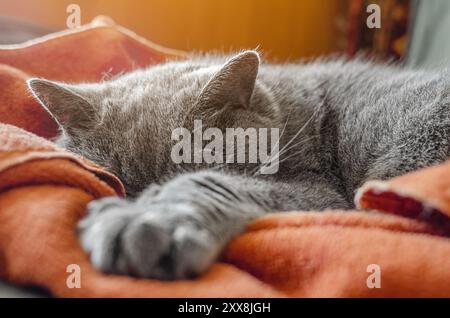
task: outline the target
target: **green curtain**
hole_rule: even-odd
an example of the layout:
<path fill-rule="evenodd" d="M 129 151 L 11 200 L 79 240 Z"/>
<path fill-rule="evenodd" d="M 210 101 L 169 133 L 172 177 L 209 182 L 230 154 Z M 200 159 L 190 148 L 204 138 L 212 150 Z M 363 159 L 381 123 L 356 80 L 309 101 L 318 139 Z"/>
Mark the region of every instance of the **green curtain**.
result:
<path fill-rule="evenodd" d="M 407 66 L 415 68 L 425 68 L 438 69 L 446 66 L 450 66 L 450 0 L 416 0 L 414 4 L 414 17 L 412 20 L 412 37 L 410 41 L 407 59 Z"/>

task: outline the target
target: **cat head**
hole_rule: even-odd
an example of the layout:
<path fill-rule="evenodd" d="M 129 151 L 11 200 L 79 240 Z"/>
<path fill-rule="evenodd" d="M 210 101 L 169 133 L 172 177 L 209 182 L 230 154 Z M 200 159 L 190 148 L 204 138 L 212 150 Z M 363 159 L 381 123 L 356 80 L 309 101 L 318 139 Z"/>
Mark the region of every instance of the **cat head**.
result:
<path fill-rule="evenodd" d="M 40 103 L 59 124 L 61 133 L 57 141 L 60 145 L 93 161 L 115 173 L 123 181 L 128 193 L 133 195 L 140 191 L 147 185 L 177 172 L 181 168 L 172 162 L 170 155 L 173 144 L 171 137 L 174 129 L 182 127 L 192 131 L 194 120 L 201 119 L 204 127 L 216 127 L 220 129 L 239 127 L 278 127 L 280 118 L 278 106 L 262 84 L 257 79 L 260 60 L 258 53 L 251 51 L 246 51 L 225 60 L 217 57 L 200 58 L 184 61 L 176 61 L 133 72 L 111 80 L 100 83 L 77 84 L 73 85 L 36 78 L 28 80 L 29 88 Z"/>

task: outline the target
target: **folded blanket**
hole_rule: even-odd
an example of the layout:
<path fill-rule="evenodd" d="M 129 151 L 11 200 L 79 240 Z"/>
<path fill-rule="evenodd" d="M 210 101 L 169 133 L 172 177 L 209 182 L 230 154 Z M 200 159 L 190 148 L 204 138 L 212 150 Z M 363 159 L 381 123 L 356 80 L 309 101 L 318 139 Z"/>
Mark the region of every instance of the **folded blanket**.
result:
<path fill-rule="evenodd" d="M 299 212 L 276 213 L 262 218 L 250 224 L 246 231 L 227 246 L 220 260 L 198 279 L 170 282 L 103 274 L 94 269 L 80 246 L 76 233 L 76 224 L 85 213 L 85 204 L 96 198 L 113 195 L 123 195 L 123 187 L 117 178 L 86 160 L 59 148 L 49 141 L 11 125 L 0 124 L 0 276 L 14 283 L 38 285 L 61 297 L 332 297 L 408 297 L 431 296 L 450 297 L 450 162 L 384 182 L 369 182 L 358 192 L 356 203 L 360 208 L 375 209 L 386 213 L 354 211 Z M 15 64 L 4 59 L 4 51 L 0 50 L 0 62 L 15 66 L 3 66 L 5 72 L 0 74 L 0 84 L 5 82 L 8 76 L 16 76 L 18 85 L 7 91 L 0 85 L 0 121 L 15 124 L 44 136 L 55 134 L 45 126 L 52 121 L 44 113 L 40 113 L 24 90 L 23 81 L 28 75 L 21 70 L 37 75 L 51 75 L 45 66 L 53 63 L 43 54 L 35 71 L 28 65 L 30 57 Z M 87 49 L 112 34 L 123 33 L 114 25 L 96 31 L 77 42 L 78 47 Z M 29 46 L 39 45 L 34 54 L 49 46 L 55 45 L 51 56 L 57 56 L 75 31 L 59 36 L 37 41 Z M 53 77 L 62 80 L 98 79 L 100 67 L 93 76 L 90 68 L 79 67 L 79 72 L 87 74 L 65 76 L 63 72 Z M 71 264 L 77 264 L 81 270 L 81 288 L 72 288 L 66 283 L 71 273 L 66 271 Z M 374 267 L 379 270 L 377 284 L 373 284 Z M 17 49 L 18 57 L 24 48 L 20 47 L 9 52 L 12 57 Z M 130 59 L 149 53 L 144 50 Z M 128 53 L 119 49 L 121 58 Z M 83 63 L 90 64 L 88 55 Z M 11 114 L 11 109 L 22 116 Z M 88 28 L 80 33 L 93 31 Z M 109 65 L 103 64 L 103 70 Z"/>
<path fill-rule="evenodd" d="M 98 81 L 139 68 L 162 62 L 172 58 L 182 58 L 187 55 L 180 51 L 164 48 L 140 37 L 125 28 L 115 25 L 113 21 L 105 17 L 98 17 L 91 23 L 74 30 L 68 30 L 53 34 L 18 45 L 0 45 L 0 122 L 16 125 L 41 136 L 48 138 L 52 137 L 56 134 L 57 126 L 27 90 L 25 79 L 32 77 L 41 77 L 53 80 L 76 82 L 91 81 Z"/>

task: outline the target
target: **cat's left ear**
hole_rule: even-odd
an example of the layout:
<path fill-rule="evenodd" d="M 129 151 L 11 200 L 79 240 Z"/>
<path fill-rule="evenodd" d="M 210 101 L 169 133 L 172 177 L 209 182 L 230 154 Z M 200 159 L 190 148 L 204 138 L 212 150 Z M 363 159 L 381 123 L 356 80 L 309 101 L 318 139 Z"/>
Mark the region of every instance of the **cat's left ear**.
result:
<path fill-rule="evenodd" d="M 222 67 L 207 84 L 203 89 L 199 97 L 199 103 L 211 107 L 222 107 L 228 104 L 239 106 L 248 107 L 254 90 L 260 62 L 259 54 L 255 51 L 245 51 L 235 56 L 225 63 Z"/>
<path fill-rule="evenodd" d="M 34 95 L 42 105 L 58 123 L 63 128 L 69 133 L 75 129 L 88 129 L 95 121 L 96 113 L 94 108 L 80 92 L 76 91 L 75 86 L 51 81 L 43 79 L 34 78 L 27 81 L 28 85 Z"/>

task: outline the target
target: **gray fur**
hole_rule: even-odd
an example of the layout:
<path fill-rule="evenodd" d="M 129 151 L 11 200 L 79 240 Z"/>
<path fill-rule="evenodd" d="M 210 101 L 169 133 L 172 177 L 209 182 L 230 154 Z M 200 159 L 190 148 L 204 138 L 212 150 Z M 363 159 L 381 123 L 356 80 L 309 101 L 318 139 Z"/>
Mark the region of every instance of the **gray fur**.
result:
<path fill-rule="evenodd" d="M 391 65 L 380 65 L 365 61 L 325 60 L 305 64 L 261 65 L 257 52 L 247 51 L 234 56 L 206 56 L 184 61 L 176 61 L 136 71 L 104 83 L 70 85 L 37 79 L 30 80 L 29 85 L 34 94 L 61 125 L 59 144 L 103 166 L 121 178 L 131 199 L 106 198 L 89 204 L 89 214 L 80 224 L 81 240 L 94 265 L 107 272 L 164 279 L 182 279 L 201 273 L 217 258 L 224 245 L 242 230 L 249 221 L 268 212 L 292 210 L 322 210 L 326 208 L 352 208 L 355 190 L 369 179 L 385 179 L 446 160 L 450 154 L 450 79 L 448 71 L 430 72 L 407 70 Z M 278 173 L 271 175 L 259 174 L 256 164 L 228 164 L 221 166 L 201 164 L 174 164 L 170 158 L 172 130 L 179 127 L 192 129 L 193 119 L 202 119 L 204 127 L 278 127 L 282 133 L 280 140 L 280 165 Z"/>

